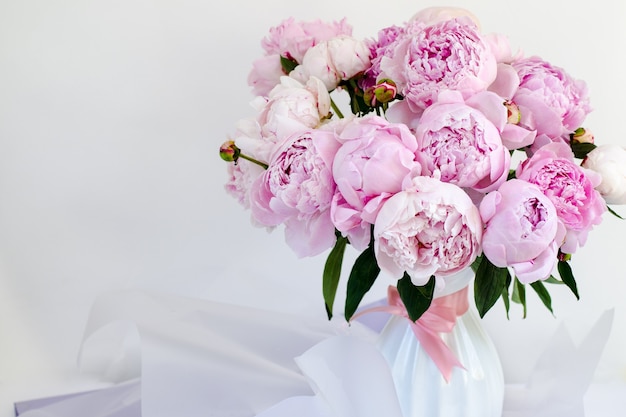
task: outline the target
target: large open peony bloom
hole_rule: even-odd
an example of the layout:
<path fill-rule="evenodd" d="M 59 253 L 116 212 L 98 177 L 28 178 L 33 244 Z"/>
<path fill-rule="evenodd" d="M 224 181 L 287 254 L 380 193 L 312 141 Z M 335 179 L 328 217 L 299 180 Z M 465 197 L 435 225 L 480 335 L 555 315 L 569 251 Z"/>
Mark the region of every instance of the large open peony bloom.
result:
<path fill-rule="evenodd" d="M 483 225 L 477 208 L 466 193 L 456 185 L 445 183 L 431 177 L 419 176 L 413 178 L 410 186 L 388 199 L 379 211 L 374 227 L 375 255 L 381 269 L 400 279 L 406 271 L 415 285 L 425 285 L 433 274 L 437 277 L 437 284 L 440 288 L 445 285 L 441 278 L 456 273 L 469 266 L 480 252 Z"/>
<path fill-rule="evenodd" d="M 370 239 L 370 225 L 374 223 L 381 204 L 392 195 L 402 190 L 403 180 L 419 169 L 415 161 L 416 139 L 405 125 L 390 123 L 380 116 L 369 115 L 361 118 L 354 118 L 343 123 L 342 129 L 337 131 L 337 138 L 342 144 L 335 156 L 333 167 L 333 177 L 338 188 L 332 206 L 332 218 L 338 230 L 347 234 L 355 247 L 359 248 L 366 247 Z"/>
<path fill-rule="evenodd" d="M 506 180 L 510 164 L 510 153 L 503 145 L 499 128 L 505 125 L 506 111 L 501 99 L 494 93 L 484 92 L 472 96 L 466 103 L 458 92 L 446 92 L 440 94 L 437 102 L 425 110 L 416 129 L 418 144 L 417 158 L 421 165 L 423 175 L 435 175 L 443 181 L 452 183 L 462 187 L 469 187 L 481 192 L 487 192 L 495 189 Z"/>
<path fill-rule="evenodd" d="M 284 223 L 286 242 L 299 257 L 316 255 L 333 246 L 335 239 L 334 226 L 330 219 L 330 207 L 335 188 L 331 170 L 332 160 L 339 145 L 334 139 L 334 134 L 329 131 L 317 129 L 297 132 L 287 137 L 276 146 L 266 171 L 254 182 L 250 195 L 250 202 L 253 219 L 262 225 L 272 227 Z"/>
<path fill-rule="evenodd" d="M 557 214 L 567 229 L 567 233 L 561 250 L 566 253 L 574 253 L 578 247 L 584 245 L 587 236 L 592 227 L 600 223 L 602 219 L 602 215 L 606 210 L 605 202 L 595 188 L 601 181 L 601 177 L 597 173 L 579 166 L 575 161 L 569 145 L 559 142 L 544 145 L 530 158 L 522 162 L 517 168 L 517 177 L 537 185 L 541 190 L 552 202 L 556 208 Z"/>
<path fill-rule="evenodd" d="M 432 104 L 442 90 L 450 89 L 460 91 L 465 98 L 485 89 L 494 81 L 497 71 L 497 62 L 489 43 L 481 34 L 475 22 L 465 15 L 448 20 L 441 21 L 420 30 L 412 30 L 405 36 L 399 39 L 391 56 L 381 58 L 381 68 L 386 76 L 394 80 L 400 88 L 400 92 L 406 99 L 412 111 L 418 112 Z"/>
<path fill-rule="evenodd" d="M 552 272 L 557 260 L 558 249 L 565 233 L 564 226 L 559 222 L 555 207 L 548 197 L 544 195 L 537 185 L 518 179 L 513 179 L 501 185 L 499 189 L 486 195 L 480 203 L 480 213 L 485 226 L 482 242 L 483 254 L 497 267 L 512 267 L 517 278 L 525 284 L 548 278 Z"/>
<path fill-rule="evenodd" d="M 521 123 L 530 130 L 536 130 L 538 135 L 544 134 L 551 138 L 555 139 L 565 134 L 569 134 L 582 125 L 585 118 L 591 110 L 586 84 L 582 81 L 574 79 L 564 70 L 537 57 L 521 58 L 511 64 L 517 73 L 520 81 L 519 87 L 512 98 L 513 102 L 521 109 L 522 118 Z"/>

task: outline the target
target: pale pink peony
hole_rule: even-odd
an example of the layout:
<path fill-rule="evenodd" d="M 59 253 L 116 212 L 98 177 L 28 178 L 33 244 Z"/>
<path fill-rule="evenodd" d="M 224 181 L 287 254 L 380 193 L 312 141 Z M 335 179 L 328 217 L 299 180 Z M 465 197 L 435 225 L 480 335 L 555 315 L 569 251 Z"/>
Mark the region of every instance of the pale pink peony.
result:
<path fill-rule="evenodd" d="M 525 160 L 517 167 L 516 177 L 537 185 L 541 190 L 554 204 L 558 216 L 565 226 L 567 233 L 561 250 L 566 253 L 574 253 L 577 247 L 584 245 L 589 231 L 602 220 L 602 215 L 606 210 L 606 205 L 595 187 L 600 184 L 601 178 L 597 173 L 579 166 L 575 161 L 571 150 L 567 144 L 554 142 L 543 146 L 530 158 Z"/>
<path fill-rule="evenodd" d="M 492 33 L 485 35 L 485 40 L 490 46 L 490 48 L 495 57 L 498 64 L 503 63 L 510 63 L 521 55 L 521 52 L 515 53 L 513 51 L 508 37 L 502 34 L 496 33 Z"/>
<path fill-rule="evenodd" d="M 320 42 L 342 35 L 352 35 L 352 27 L 346 23 L 345 19 L 338 22 L 324 22 L 317 20 L 308 22 L 296 21 L 292 17 L 281 22 L 278 26 L 271 28 L 267 37 L 262 40 L 261 44 L 265 52 L 264 56 L 255 61 L 248 77 L 248 84 L 252 87 L 254 95 L 267 96 L 273 87 L 278 84 L 281 76 L 286 75 L 281 64 L 281 56 L 291 60 L 301 63 L 306 51 Z"/>
<path fill-rule="evenodd" d="M 496 59 L 489 44 L 471 19 L 465 16 L 449 20 L 445 20 L 419 30 L 420 22 L 416 23 L 417 27 L 410 29 L 408 34 L 398 41 L 390 57 L 382 57 L 381 70 L 398 85 L 401 93 L 406 99 L 412 111 L 418 112 L 432 104 L 436 99 L 439 92 L 448 89 L 460 91 L 465 98 L 484 90 L 493 82 L 496 76 Z"/>
<path fill-rule="evenodd" d="M 263 168 L 256 164 L 245 161 L 240 161 L 237 163 L 228 163 L 227 170 L 228 177 L 224 187 L 227 193 L 236 199 L 238 203 L 242 205 L 246 209 L 250 208 L 250 190 L 252 185 L 257 178 L 263 174 Z"/>
<path fill-rule="evenodd" d="M 283 124 L 288 120 L 296 121 L 307 128 L 315 128 L 319 126 L 322 120 L 328 116 L 330 109 L 330 96 L 324 85 L 319 79 L 312 77 L 304 84 L 289 77 L 283 76 L 280 84 L 273 88 L 267 97 L 257 97 L 257 106 L 260 112 L 257 119 L 262 130 L 262 134 L 267 137 L 275 136 Z"/>
<path fill-rule="evenodd" d="M 250 191 L 253 183 L 257 178 L 263 174 L 264 170 L 261 166 L 252 162 L 240 159 L 237 163 L 228 163 L 228 178 L 225 184 L 225 190 L 239 202 L 244 208 L 250 208 Z M 254 158 L 262 162 L 267 161 L 270 153 L 275 143 L 266 140 L 262 137 L 259 125 L 252 119 L 242 119 L 237 122 L 236 131 L 232 138 L 238 148 L 246 155 Z"/>
<path fill-rule="evenodd" d="M 596 147 L 595 149 L 588 153 L 582 164 L 585 168 L 589 169 L 598 173 L 602 177 L 600 184 L 596 188 L 608 204 L 614 204 L 621 205 L 626 204 L 626 148 L 615 144 L 604 144 Z"/>
<path fill-rule="evenodd" d="M 469 266 L 480 252 L 483 225 L 477 208 L 466 193 L 455 185 L 442 182 L 430 177 L 417 176 L 412 179 L 411 186 L 389 198 L 380 209 L 374 227 L 375 255 L 381 269 L 394 277 L 401 278 L 406 271 L 415 285 L 424 285 L 433 274 L 438 278 L 437 284 L 440 288 L 445 285 L 441 278 L 454 274 Z"/>
<path fill-rule="evenodd" d="M 401 191 L 404 179 L 420 168 L 415 161 L 416 139 L 406 126 L 399 124 L 393 124 L 378 116 L 370 115 L 360 118 L 354 118 L 343 123 L 342 129 L 337 131 L 337 138 L 342 144 L 335 156 L 333 167 L 333 175 L 337 188 L 337 193 L 333 201 L 332 217 L 337 229 L 351 237 L 351 241 L 358 249 L 369 242 L 369 225 L 373 224 L 381 204 L 392 195 Z"/>
<path fill-rule="evenodd" d="M 335 240 L 334 226 L 330 219 L 330 207 L 335 188 L 331 170 L 332 160 L 339 145 L 334 139 L 334 134 L 330 131 L 317 129 L 298 132 L 287 137 L 276 146 L 267 170 L 253 183 L 250 198 L 253 218 L 261 225 L 272 227 L 284 223 L 286 242 L 299 257 L 314 256 L 331 247 Z"/>
<path fill-rule="evenodd" d="M 310 77 L 317 77 L 324 83 L 328 91 L 334 90 L 342 80 L 347 80 L 366 70 L 370 65 L 370 51 L 366 42 L 347 35 L 342 35 L 320 43 L 309 49 L 304 56 L 302 62 L 290 74 L 290 76 L 300 81 L 306 80 Z"/>
<path fill-rule="evenodd" d="M 510 165 L 510 155 L 508 150 L 503 146 L 500 131 L 506 124 L 506 110 L 499 96 L 489 92 L 483 92 L 473 96 L 466 103 L 459 92 L 448 92 L 440 94 L 438 101 L 423 112 L 416 130 L 418 145 L 417 159 L 422 167 L 422 175 L 437 176 L 441 181 L 453 183 L 461 187 L 469 187 L 481 192 L 487 192 L 497 188 L 507 177 Z"/>
<path fill-rule="evenodd" d="M 574 79 L 564 70 L 545 61 L 538 57 L 528 57 L 514 61 L 512 65 L 519 77 L 520 84 L 511 100 L 520 107 L 522 119 L 521 124 L 531 130 L 536 130 L 538 135 L 544 134 L 551 138 L 556 138 L 572 132 L 582 124 L 586 116 L 591 110 L 586 85 L 583 81 Z"/>
<path fill-rule="evenodd" d="M 300 63 L 308 49 L 323 41 L 328 40 L 341 35 L 352 35 L 352 27 L 347 22 L 345 18 L 338 22 L 324 22 L 320 20 L 308 21 L 297 21 L 292 17 L 282 21 L 278 26 L 271 28 L 267 37 L 262 40 L 261 44 L 267 55 L 277 54 Z"/>
<path fill-rule="evenodd" d="M 517 278 L 525 284 L 548 278 L 552 272 L 557 260 L 558 249 L 565 233 L 564 227 L 558 219 L 555 207 L 549 198 L 543 194 L 537 185 L 518 179 L 513 179 L 502 184 L 498 190 L 487 194 L 480 203 L 480 213 L 485 226 L 482 242 L 483 253 L 496 267 L 512 267 Z"/>
<path fill-rule="evenodd" d="M 280 82 L 280 77 L 286 75 L 281 64 L 279 55 L 268 55 L 255 60 L 252 65 L 252 69 L 249 74 L 247 79 L 248 85 L 250 85 L 254 94 L 258 96 L 267 96 L 272 89 Z"/>

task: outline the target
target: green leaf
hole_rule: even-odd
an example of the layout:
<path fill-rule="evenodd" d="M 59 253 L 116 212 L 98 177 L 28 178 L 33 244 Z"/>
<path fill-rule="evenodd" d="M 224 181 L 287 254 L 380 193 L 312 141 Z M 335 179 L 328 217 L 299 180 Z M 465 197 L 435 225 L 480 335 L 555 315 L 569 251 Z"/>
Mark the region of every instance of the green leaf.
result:
<path fill-rule="evenodd" d="M 483 255 L 479 255 L 474 261 L 471 265 L 471 269 L 476 273 L 476 270 L 477 272 L 479 266 L 483 259 Z"/>
<path fill-rule="evenodd" d="M 332 317 L 333 306 L 340 278 L 344 253 L 347 245 L 348 239 L 342 236 L 338 236 L 335 245 L 329 254 L 326 261 L 323 273 L 323 295 L 327 314 L 329 321 Z"/>
<path fill-rule="evenodd" d="M 526 292 L 524 284 L 520 282 L 517 278 L 515 278 L 512 297 L 513 301 L 523 306 L 523 318 L 526 318 L 527 314 L 526 296 Z"/>
<path fill-rule="evenodd" d="M 571 148 L 573 152 L 575 157 L 580 159 L 584 159 L 587 155 L 591 151 L 596 148 L 596 145 L 592 143 L 580 143 L 572 141 L 571 144 Z"/>
<path fill-rule="evenodd" d="M 551 303 L 551 297 L 548 291 L 541 281 L 537 281 L 530 284 L 531 288 L 535 291 L 547 309 L 553 314 L 553 311 Z"/>
<path fill-rule="evenodd" d="M 363 75 L 358 75 L 346 81 L 342 81 L 340 84 L 349 95 L 350 99 L 351 112 L 355 115 L 359 116 L 363 116 L 368 113 L 372 112 L 374 110 L 369 104 L 365 102 L 362 89 L 358 85 L 358 79 Z"/>
<path fill-rule="evenodd" d="M 507 277 L 505 285 L 502 291 L 502 292 L 501 296 L 505 306 L 506 313 L 507 319 L 509 319 L 510 301 L 509 289 L 511 282 L 511 278 L 510 274 L 507 274 Z"/>
<path fill-rule="evenodd" d="M 507 181 L 516 178 L 516 170 L 512 169 L 510 169 L 508 174 L 507 177 Z"/>
<path fill-rule="evenodd" d="M 618 218 L 622 220 L 624 220 L 625 219 L 621 216 L 611 208 L 612 207 L 607 206 L 607 210 L 613 215 Z"/>
<path fill-rule="evenodd" d="M 579 301 L 580 298 L 577 287 L 576 281 L 573 274 L 571 267 L 567 261 L 558 261 L 557 268 L 559 273 L 562 280 L 570 289 Z"/>
<path fill-rule="evenodd" d="M 351 102 L 351 108 L 353 113 L 360 116 L 363 116 L 375 110 L 371 107 L 364 101 L 363 96 L 359 95 L 354 95 Z"/>
<path fill-rule="evenodd" d="M 476 307 L 481 318 L 490 310 L 501 295 L 507 281 L 508 271 L 506 268 L 502 268 L 494 266 L 485 256 L 477 268 L 474 284 L 474 295 Z"/>
<path fill-rule="evenodd" d="M 298 62 L 293 59 L 288 58 L 283 56 L 280 56 L 280 60 L 281 66 L 283 70 L 287 75 L 294 69 L 298 66 Z"/>
<path fill-rule="evenodd" d="M 380 272 L 374 253 L 373 244 L 370 244 L 370 246 L 362 252 L 356 260 L 351 271 L 348 281 L 345 308 L 344 313 L 346 320 L 349 320 L 356 311 L 365 294 L 370 290 Z"/>
<path fill-rule="evenodd" d="M 407 311 L 410 320 L 414 322 L 418 320 L 429 308 L 432 301 L 436 282 L 435 276 L 431 276 L 427 284 L 423 286 L 417 286 L 413 284 L 409 275 L 405 272 L 402 279 L 398 280 L 397 287 L 400 297 Z"/>
<path fill-rule="evenodd" d="M 549 275 L 551 276 L 542 282 L 546 283 L 553 284 L 563 285 L 564 283 L 563 281 L 559 280 L 552 275 Z"/>

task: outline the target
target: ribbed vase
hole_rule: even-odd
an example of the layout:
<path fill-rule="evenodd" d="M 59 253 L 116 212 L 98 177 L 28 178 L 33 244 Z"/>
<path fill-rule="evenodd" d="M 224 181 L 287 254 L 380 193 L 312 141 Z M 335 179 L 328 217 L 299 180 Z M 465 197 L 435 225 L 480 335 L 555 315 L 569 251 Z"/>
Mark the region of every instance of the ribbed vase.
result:
<path fill-rule="evenodd" d="M 501 363 L 494 345 L 483 328 L 480 319 L 475 311 L 471 307 L 467 312 L 458 318 L 453 330 L 449 333 L 442 333 L 441 337 L 462 364 L 464 369 L 455 367 L 448 383 L 434 362 L 421 346 L 410 326 L 410 322 L 406 318 L 399 316 L 392 316 L 381 333 L 377 344 L 390 366 L 404 417 L 501 417 L 502 413 L 504 393 L 504 381 Z"/>

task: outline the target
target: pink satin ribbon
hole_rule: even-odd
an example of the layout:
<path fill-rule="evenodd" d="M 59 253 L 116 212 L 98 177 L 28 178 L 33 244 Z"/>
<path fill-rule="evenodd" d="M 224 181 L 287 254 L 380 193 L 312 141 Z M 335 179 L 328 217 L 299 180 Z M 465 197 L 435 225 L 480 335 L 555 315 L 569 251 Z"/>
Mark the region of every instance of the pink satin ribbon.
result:
<path fill-rule="evenodd" d="M 450 295 L 434 299 L 429 308 L 415 323 L 411 321 L 395 286 L 388 286 L 388 306 L 375 307 L 358 313 L 353 319 L 364 314 L 374 312 L 383 312 L 404 317 L 409 320 L 413 332 L 425 351 L 431 358 L 442 374 L 448 383 L 454 366 L 465 369 L 450 349 L 441 338 L 440 333 L 450 333 L 456 324 L 456 320 L 468 310 L 469 306 L 467 287 Z"/>

